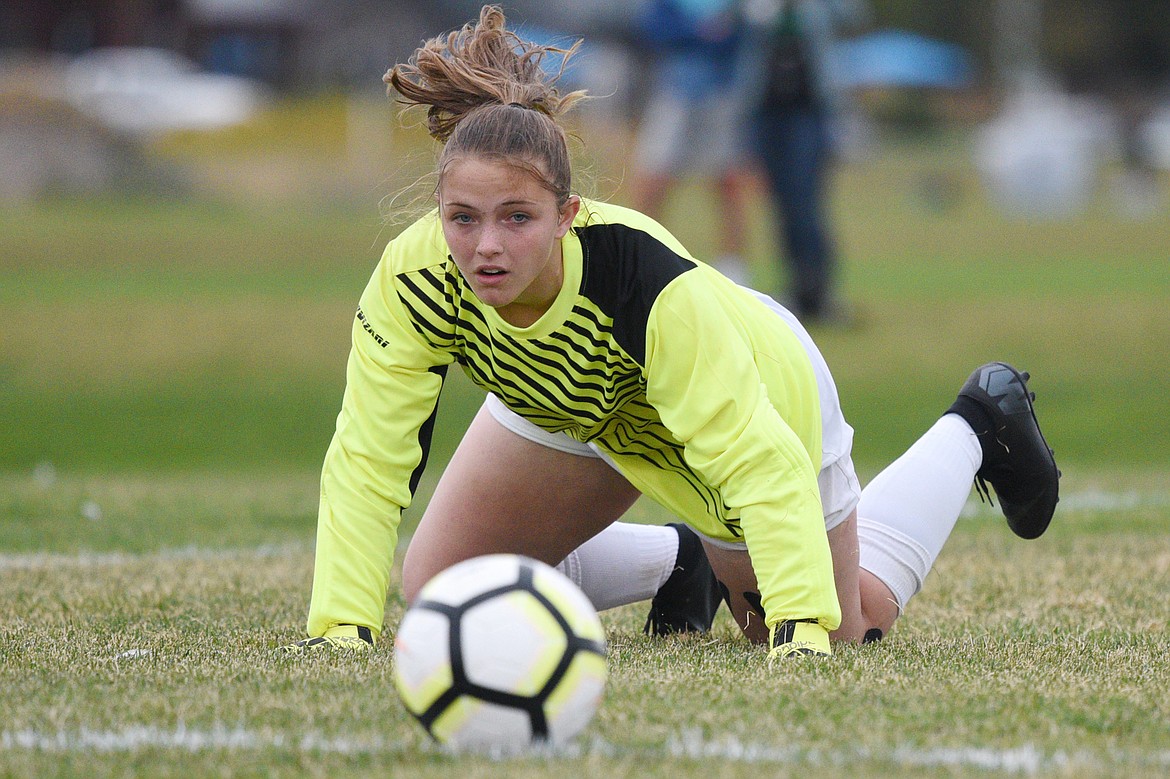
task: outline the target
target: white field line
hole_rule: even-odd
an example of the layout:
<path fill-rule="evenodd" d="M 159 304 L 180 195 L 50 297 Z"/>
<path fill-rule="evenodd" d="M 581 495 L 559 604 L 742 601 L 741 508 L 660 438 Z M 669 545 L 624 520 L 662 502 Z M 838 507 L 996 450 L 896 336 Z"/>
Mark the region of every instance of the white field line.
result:
<path fill-rule="evenodd" d="M 1113 512 L 1170 506 L 1170 491 L 1145 492 L 1136 490 L 1112 491 L 1093 488 L 1065 494 L 1063 490 L 1057 508 L 1058 515 L 1098 512 Z M 964 518 L 971 518 L 985 515 L 999 515 L 998 499 L 994 507 L 981 501 L 973 492 L 960 515 Z"/>
<path fill-rule="evenodd" d="M 0 570 L 34 570 L 67 567 L 82 568 L 115 567 L 145 560 L 203 561 L 277 558 L 310 551 L 312 545 L 304 542 L 243 548 L 213 549 L 193 546 L 136 554 L 124 552 L 34 553 L 0 554 Z M 1059 514 L 1073 514 L 1091 512 L 1135 510 L 1142 508 L 1170 506 L 1170 491 L 1145 492 L 1133 490 L 1113 492 L 1097 488 L 1062 495 L 1058 507 Z M 999 508 L 983 503 L 973 496 L 966 503 L 961 515 L 964 519 L 999 515 Z"/>
<path fill-rule="evenodd" d="M 880 762 L 898 766 L 922 768 L 971 768 L 1026 775 L 1056 772 L 1099 771 L 1113 766 L 1129 768 L 1141 767 L 1170 768 L 1170 750 L 1155 752 L 1139 752 L 1114 750 L 1102 755 L 1086 751 L 1068 752 L 1061 750 L 1049 752 L 1033 745 L 1024 745 L 1007 749 L 980 747 L 923 748 L 906 746 L 893 746 L 883 750 L 845 748 L 829 753 L 793 745 L 771 745 L 739 742 L 736 738 L 705 739 L 699 734 L 685 732 L 668 740 L 667 751 L 671 756 L 693 759 L 716 759 L 740 763 L 800 763 L 821 766 L 844 767 L 862 762 Z"/>
<path fill-rule="evenodd" d="M 241 548 L 215 549 L 192 546 L 156 551 L 140 554 L 124 552 L 82 552 L 70 554 L 41 552 L 9 554 L 0 554 L 0 570 L 34 569 L 70 567 L 82 568 L 115 567 L 146 560 L 191 561 L 249 560 L 286 557 L 312 550 L 307 542 Z"/>
<path fill-rule="evenodd" d="M 746 743 L 734 738 L 709 739 L 696 732 L 686 732 L 670 737 L 660 750 L 626 750 L 601 740 L 571 744 L 555 750 L 536 750 L 532 754 L 498 759 L 607 757 L 670 758 L 727 762 L 739 764 L 778 764 L 841 768 L 871 762 L 918 768 L 970 768 L 1024 775 L 1141 768 L 1170 769 L 1170 750 L 1147 752 L 1112 750 L 1106 753 L 1047 751 L 1029 744 L 1003 750 L 986 747 L 921 748 L 898 745 L 882 750 L 844 748 L 830 752 L 795 745 Z M 0 749 L 62 754 L 129 753 L 160 749 L 172 749 L 192 753 L 207 751 L 244 752 L 273 749 L 285 751 L 355 755 L 439 751 L 434 747 L 412 747 L 405 743 L 376 738 L 367 739 L 250 731 L 240 726 L 200 730 L 180 726 L 174 730 L 138 725 L 115 730 L 78 729 L 49 732 L 26 730 L 0 732 Z"/>
<path fill-rule="evenodd" d="M 30 730 L 0 732 L 0 749 L 7 750 L 23 749 L 57 753 L 131 753 L 162 748 L 193 752 L 213 750 L 236 751 L 253 751 L 263 749 L 291 749 L 295 751 L 352 754 L 388 752 L 395 747 L 384 740 L 366 741 L 348 738 L 329 738 L 316 734 L 293 735 L 255 732 L 239 727 L 218 726 L 208 730 L 190 729 L 182 725 L 171 731 L 152 726 L 135 725 L 116 730 L 98 730 L 86 728 L 70 731 L 45 732 Z"/>

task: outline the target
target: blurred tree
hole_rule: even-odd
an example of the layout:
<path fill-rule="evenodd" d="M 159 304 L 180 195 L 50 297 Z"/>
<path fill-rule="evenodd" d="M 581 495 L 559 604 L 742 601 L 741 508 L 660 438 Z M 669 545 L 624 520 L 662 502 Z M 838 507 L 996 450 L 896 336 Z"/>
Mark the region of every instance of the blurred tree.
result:
<path fill-rule="evenodd" d="M 1120 89 L 1170 90 L 1170 0 L 999 0 L 989 3 L 970 3 L 963 0 L 872 0 L 876 26 L 901 28 L 964 45 L 976 58 L 986 79 L 997 72 L 1003 44 L 1001 30 L 997 30 L 997 14 L 1027 18 L 1028 7 L 1034 4 L 1038 12 L 1035 48 L 1040 62 L 1075 91 L 1107 92 Z M 1015 28 L 1008 33 L 1028 34 Z"/>
<path fill-rule="evenodd" d="M 871 0 L 875 28 L 898 28 L 963 45 L 975 58 L 982 81 L 1000 81 L 1004 14 L 1035 6 L 1039 11 L 1035 46 L 1041 62 L 1073 90 L 1170 90 L 1170 0 L 994 0 L 985 3 L 962 0 Z M 320 81 L 322 68 L 339 69 L 335 60 L 346 60 L 345 72 L 355 71 L 354 63 L 379 63 L 397 60 L 397 49 L 414 46 L 424 37 L 474 18 L 483 0 L 295 0 L 303 12 L 286 35 L 298 41 L 296 63 L 284 62 L 278 84 L 300 88 L 308 81 Z M 281 3 L 253 0 L 0 0 L 0 49 L 77 52 L 98 45 L 151 45 L 190 48 L 199 42 L 189 40 L 199 4 L 228 7 L 242 4 L 268 9 Z M 627 37 L 641 0 L 513 0 L 508 3 L 510 21 L 551 27 L 566 34 L 616 39 Z"/>

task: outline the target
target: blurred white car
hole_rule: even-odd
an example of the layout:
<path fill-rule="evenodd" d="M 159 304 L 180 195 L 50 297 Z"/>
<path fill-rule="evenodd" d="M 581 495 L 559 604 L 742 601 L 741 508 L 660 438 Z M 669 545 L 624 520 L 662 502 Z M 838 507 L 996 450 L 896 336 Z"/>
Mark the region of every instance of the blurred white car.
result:
<path fill-rule="evenodd" d="M 982 128 L 977 139 L 976 160 L 984 182 L 1000 206 L 1016 216 L 1060 219 L 1074 215 L 1087 204 L 1097 184 L 1103 160 L 1117 144 L 1116 121 L 1105 104 L 1071 97 L 1054 89 L 1036 88 L 1009 96 L 1000 115 Z"/>
<path fill-rule="evenodd" d="M 169 50 L 140 47 L 116 47 L 90 50 L 76 57 L 65 69 L 65 98 L 76 108 L 114 129 L 134 134 L 150 134 L 183 129 L 211 129 L 234 125 L 247 120 L 263 104 L 265 97 L 263 86 L 247 78 L 200 71 L 196 64 Z"/>
<path fill-rule="evenodd" d="M 1141 128 L 1141 142 L 1151 165 L 1161 170 L 1170 171 L 1170 104 L 1162 106 L 1155 110 Z"/>

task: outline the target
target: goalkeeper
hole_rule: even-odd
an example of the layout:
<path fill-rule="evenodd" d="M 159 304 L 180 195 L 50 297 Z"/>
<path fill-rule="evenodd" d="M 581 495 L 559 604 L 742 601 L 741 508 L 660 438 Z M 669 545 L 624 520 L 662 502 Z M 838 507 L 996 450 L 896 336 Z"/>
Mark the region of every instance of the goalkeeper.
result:
<path fill-rule="evenodd" d="M 858 642 L 884 636 L 922 583 L 977 479 L 994 487 L 1012 529 L 1025 538 L 1044 532 L 1056 505 L 1059 473 L 1035 420 L 1026 374 L 993 362 L 973 372 L 951 409 L 862 492 L 851 461 L 852 428 L 845 422 L 830 371 L 803 326 L 775 300 L 737 285 L 694 257 L 662 226 L 642 214 L 574 194 L 562 116 L 584 93 L 562 93 L 545 67 L 555 58 L 563 64 L 574 52 L 526 43 L 507 31 L 501 10 L 485 5 L 477 22 L 426 43 L 385 77 L 404 103 L 425 107 L 431 135 L 440 142 L 434 210 L 422 215 L 389 244 L 356 309 L 343 403 L 323 467 L 314 576 L 306 639 L 290 648 L 371 647 L 381 633 L 400 520 L 423 471 L 443 377 L 454 363 L 489 394 L 441 478 L 405 555 L 402 587 L 409 602 L 430 577 L 457 561 L 487 553 L 520 553 L 561 567 L 601 609 L 651 599 L 651 631 L 705 630 L 723 600 L 746 636 L 779 657 L 831 653 L 830 639 Z M 618 522 L 641 494 L 657 501 L 681 520 L 680 527 L 649 527 Z"/>

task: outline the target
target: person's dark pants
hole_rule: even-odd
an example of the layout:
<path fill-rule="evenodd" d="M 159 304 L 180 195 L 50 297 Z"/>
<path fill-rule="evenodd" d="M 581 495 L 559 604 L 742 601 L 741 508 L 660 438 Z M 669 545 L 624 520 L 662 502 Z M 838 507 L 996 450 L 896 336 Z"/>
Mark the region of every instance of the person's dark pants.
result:
<path fill-rule="evenodd" d="M 798 316 L 813 318 L 824 315 L 831 299 L 835 259 L 826 219 L 826 205 L 824 201 L 830 158 L 828 123 L 822 112 L 809 109 L 795 109 L 789 112 L 762 114 L 755 118 L 756 149 L 768 181 L 779 225 L 779 237 L 788 263 L 790 299 L 786 301 Z"/>

